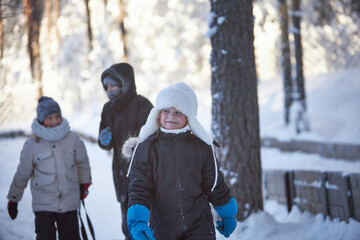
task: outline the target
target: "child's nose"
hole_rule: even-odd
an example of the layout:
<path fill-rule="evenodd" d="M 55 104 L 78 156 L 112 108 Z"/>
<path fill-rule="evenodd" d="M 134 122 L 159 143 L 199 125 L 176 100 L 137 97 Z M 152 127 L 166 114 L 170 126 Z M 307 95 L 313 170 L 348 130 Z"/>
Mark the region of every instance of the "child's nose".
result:
<path fill-rule="evenodd" d="M 57 125 L 60 121 L 60 119 L 56 118 L 54 118 L 52 122 L 53 125 Z"/>

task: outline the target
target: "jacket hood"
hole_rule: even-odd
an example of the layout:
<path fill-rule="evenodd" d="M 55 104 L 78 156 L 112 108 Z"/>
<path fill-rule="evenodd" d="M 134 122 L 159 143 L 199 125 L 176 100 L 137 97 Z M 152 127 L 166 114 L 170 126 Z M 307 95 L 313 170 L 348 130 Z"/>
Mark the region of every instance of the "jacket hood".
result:
<path fill-rule="evenodd" d="M 111 75 L 119 84 L 121 87 L 121 93 L 120 97 L 124 95 L 136 95 L 136 88 L 133 68 L 130 64 L 124 63 L 119 63 L 113 65 L 104 71 L 101 76 L 101 82 L 105 91 L 106 91 L 106 87 L 104 84 L 104 79 L 107 75 Z"/>

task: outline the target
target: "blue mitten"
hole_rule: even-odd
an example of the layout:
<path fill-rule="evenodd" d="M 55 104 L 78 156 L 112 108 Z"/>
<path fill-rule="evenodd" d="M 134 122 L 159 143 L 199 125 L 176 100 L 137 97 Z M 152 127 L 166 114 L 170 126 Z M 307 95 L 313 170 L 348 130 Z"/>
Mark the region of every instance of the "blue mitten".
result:
<path fill-rule="evenodd" d="M 144 206 L 143 205 L 135 204 L 130 207 L 127 212 L 127 221 L 128 229 L 131 235 L 134 240 L 156 240 L 153 236 L 153 232 L 149 227 L 147 223 L 149 218 L 150 214 L 149 210 Z"/>
<path fill-rule="evenodd" d="M 217 213 L 222 220 L 222 221 L 218 220 L 216 228 L 220 233 L 226 237 L 229 237 L 235 229 L 237 224 L 235 217 L 235 216 L 237 212 L 237 204 L 235 198 L 232 197 L 228 203 L 224 205 L 215 207 L 214 208 Z"/>
<path fill-rule="evenodd" d="M 109 146 L 110 144 L 110 142 L 112 138 L 112 133 L 110 132 L 110 128 L 108 127 L 100 131 L 100 137 L 99 135 L 100 143 L 104 146 Z"/>

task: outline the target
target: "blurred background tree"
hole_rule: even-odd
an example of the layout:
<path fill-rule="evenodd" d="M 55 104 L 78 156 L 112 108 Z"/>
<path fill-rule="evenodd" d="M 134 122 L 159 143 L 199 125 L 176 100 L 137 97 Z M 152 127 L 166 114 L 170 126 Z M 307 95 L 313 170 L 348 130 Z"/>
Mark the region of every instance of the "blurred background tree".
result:
<path fill-rule="evenodd" d="M 42 3 L 42 7 L 52 4 L 51 15 L 47 6 L 39 27 L 39 52 L 41 68 L 43 94 L 50 95 L 57 99 L 64 107 L 64 114 L 72 114 L 85 108 L 98 109 L 106 99 L 99 80 L 101 72 L 115 62 L 128 61 L 135 67 L 138 92 L 152 99 L 163 85 L 181 81 L 187 82 L 200 94 L 207 97 L 199 100 L 199 105 L 207 108 L 211 105 L 210 87 L 211 72 L 209 60 L 211 49 L 210 40 L 205 35 L 208 30 L 208 17 L 210 10 L 209 0 L 185 1 L 173 0 L 169 1 L 161 0 L 148 1 L 134 0 L 120 0 L 88 1 L 89 12 L 86 11 L 85 1 L 67 0 L 48 0 Z M 303 56 L 303 76 L 325 73 L 346 69 L 355 69 L 360 66 L 359 1 L 349 0 L 332 0 L 327 2 L 323 10 L 316 1 L 303 0 L 301 7 L 301 29 Z M 25 121 L 31 121 L 34 115 L 39 84 L 32 79 L 30 59 L 28 55 L 28 34 L 26 28 L 26 18 L 23 2 L 19 0 L 1 0 L 2 45 L 3 49 L 0 65 L 0 121 L 1 125 L 16 123 L 20 116 Z M 281 31 L 279 25 L 278 0 L 254 1 L 254 31 L 255 59 L 258 81 L 264 81 L 278 76 L 281 71 Z M 88 35 L 87 19 L 90 19 L 93 38 L 91 50 Z M 293 42 L 294 36 L 289 34 L 289 42 Z M 287 0 L 289 7 L 291 2 Z"/>

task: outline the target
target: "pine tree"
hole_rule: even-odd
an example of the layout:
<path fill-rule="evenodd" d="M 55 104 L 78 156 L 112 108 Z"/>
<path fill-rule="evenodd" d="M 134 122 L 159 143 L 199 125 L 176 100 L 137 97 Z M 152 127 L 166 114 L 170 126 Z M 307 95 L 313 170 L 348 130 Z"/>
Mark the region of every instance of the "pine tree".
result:
<path fill-rule="evenodd" d="M 288 33 L 289 29 L 288 24 L 289 20 L 288 19 L 288 8 L 286 0 L 279 0 L 279 18 L 281 33 L 281 63 L 283 79 L 284 98 L 285 116 L 284 116 L 286 126 L 290 121 L 290 107 L 292 103 L 292 91 L 293 91 L 291 71 L 291 66 L 290 51 Z"/>
<path fill-rule="evenodd" d="M 301 19 L 300 0 L 292 0 L 292 15 L 294 28 L 293 32 L 294 38 L 294 45 L 296 65 L 296 71 L 295 82 L 296 82 L 294 91 L 293 100 L 294 101 L 293 108 L 293 122 L 295 125 L 295 129 L 298 134 L 304 131 L 309 131 L 310 128 L 307 116 L 307 108 L 305 90 L 305 83 L 303 72 L 303 57 L 301 40 L 301 36 L 300 23 Z"/>
<path fill-rule="evenodd" d="M 226 0 L 218 1 L 212 0 L 211 5 L 211 19 L 209 32 L 212 46 L 211 60 L 212 72 L 211 82 L 212 100 L 212 130 L 216 141 L 221 145 L 219 157 L 226 176 L 226 180 L 231 189 L 233 196 L 238 200 L 238 210 L 237 219 L 241 220 L 247 218 L 252 212 L 263 209 L 261 186 L 261 171 L 258 104 L 257 99 L 257 80 L 255 67 L 253 21 L 253 8 L 252 1 L 244 0 Z"/>

